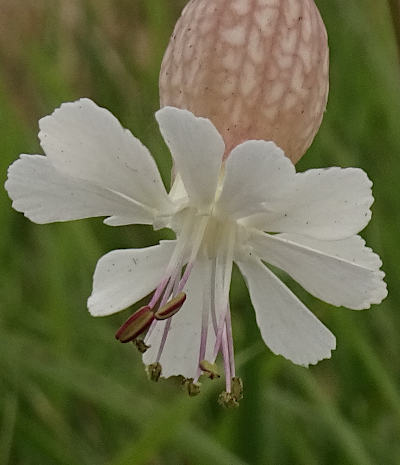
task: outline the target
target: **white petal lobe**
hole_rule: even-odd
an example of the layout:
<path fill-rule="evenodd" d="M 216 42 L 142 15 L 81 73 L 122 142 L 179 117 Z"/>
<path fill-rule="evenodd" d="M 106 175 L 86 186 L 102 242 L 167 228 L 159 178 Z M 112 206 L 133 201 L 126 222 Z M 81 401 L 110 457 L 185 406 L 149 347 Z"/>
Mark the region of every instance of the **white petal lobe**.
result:
<path fill-rule="evenodd" d="M 209 119 L 196 117 L 188 111 L 170 107 L 164 107 L 156 113 L 156 118 L 159 124 L 161 132 L 174 160 L 177 172 L 181 175 L 185 188 L 191 200 L 202 207 L 208 205 L 214 198 L 225 146 L 222 138 Z"/>
<path fill-rule="evenodd" d="M 40 129 L 39 136 L 43 149 L 57 170 L 72 177 L 89 181 L 99 186 L 113 190 L 155 209 L 161 209 L 167 202 L 167 195 L 156 165 L 147 148 L 127 130 L 123 128 L 117 119 L 107 110 L 98 106 L 89 99 L 82 99 L 72 103 L 65 103 L 51 115 L 43 118 L 39 121 Z"/>
<path fill-rule="evenodd" d="M 386 285 L 383 280 L 384 274 L 379 268 L 381 264 L 379 257 L 366 247 L 364 242 L 359 236 L 337 241 L 323 241 L 292 234 L 272 235 L 257 233 L 252 236 L 251 243 L 256 254 L 262 259 L 269 263 L 282 269 L 314 296 L 336 306 L 345 306 L 349 308 L 359 310 L 368 308 L 373 304 L 379 304 L 387 295 Z"/>
<path fill-rule="evenodd" d="M 382 262 L 379 256 L 373 252 L 371 248 L 367 247 L 364 239 L 360 236 L 356 235 L 346 239 L 335 241 L 323 241 L 304 236 L 293 234 L 284 233 L 277 236 L 283 239 L 320 251 L 329 255 L 343 259 L 373 271 L 379 270 L 382 265 Z"/>
<path fill-rule="evenodd" d="M 263 203 L 269 205 L 279 199 L 283 188 L 287 188 L 288 184 L 294 180 L 295 168 L 291 161 L 285 156 L 283 151 L 272 142 L 260 141 L 248 141 L 234 148 L 225 164 L 225 173 L 223 189 L 217 205 L 220 211 L 232 217 L 239 218 L 248 216 L 264 209 Z"/>
<path fill-rule="evenodd" d="M 175 241 L 163 241 L 158 245 L 151 247 L 139 249 L 116 250 L 105 255 L 98 261 L 94 275 L 92 293 L 88 300 L 88 309 L 93 316 L 105 316 L 115 313 L 128 307 L 147 295 L 160 283 L 162 279 L 176 243 Z"/>
<path fill-rule="evenodd" d="M 296 174 L 294 183 L 280 199 L 279 201 L 271 205 L 269 212 L 255 216 L 247 224 L 269 232 L 284 232 L 304 235 L 324 240 L 337 240 L 350 237 L 361 231 L 368 223 L 371 217 L 370 208 L 373 202 L 371 189 L 372 184 L 363 170 L 354 168 L 339 168 L 335 167 L 327 169 L 315 169 Z"/>
<path fill-rule="evenodd" d="M 20 155 L 22 156 L 9 167 L 8 178 L 5 187 L 13 201 L 13 208 L 23 213 L 32 221 L 40 224 L 61 221 L 67 221 L 91 217 L 112 215 L 129 218 L 129 224 L 138 223 L 150 224 L 154 221 L 153 212 L 111 191 L 84 180 L 80 180 L 61 173 L 54 168 L 48 157 L 37 155 Z"/>
<path fill-rule="evenodd" d="M 256 313 L 256 319 L 265 343 L 275 354 L 282 355 L 296 364 L 306 366 L 314 364 L 323 359 L 330 358 L 331 352 L 336 346 L 335 337 L 297 298 L 277 277 L 258 261 L 253 260 L 237 263 L 247 283 L 252 303 Z"/>

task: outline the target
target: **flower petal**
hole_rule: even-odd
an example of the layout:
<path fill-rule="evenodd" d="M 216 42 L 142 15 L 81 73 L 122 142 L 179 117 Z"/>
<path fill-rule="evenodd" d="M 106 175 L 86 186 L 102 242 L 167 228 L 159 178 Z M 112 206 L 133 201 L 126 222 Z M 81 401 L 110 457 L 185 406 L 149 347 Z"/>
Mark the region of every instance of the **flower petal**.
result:
<path fill-rule="evenodd" d="M 269 232 L 285 232 L 299 234 L 325 240 L 338 240 L 353 236 L 362 230 L 368 223 L 371 217 L 370 206 L 374 203 L 371 190 L 372 184 L 363 170 L 354 168 L 340 168 L 334 167 L 327 169 L 315 169 L 296 174 L 295 181 L 275 205 L 271 205 L 271 211 L 255 216 L 247 221 L 247 225 Z"/>
<path fill-rule="evenodd" d="M 88 310 L 94 316 L 105 316 L 115 313 L 128 307 L 144 297 L 154 289 L 161 281 L 177 241 L 163 241 L 158 245 L 140 249 L 115 250 L 105 255 L 98 261 L 94 275 L 92 293 L 88 300 Z"/>
<path fill-rule="evenodd" d="M 186 300 L 179 312 L 172 317 L 171 324 L 161 356 L 160 361 L 162 368 L 162 376 L 166 378 L 170 376 L 181 375 L 187 378 L 195 378 L 198 372 L 202 322 L 202 310 L 204 302 L 204 284 L 210 282 L 209 264 L 204 261 L 196 261 L 185 290 L 187 294 Z M 147 365 L 156 361 L 161 341 L 167 321 L 158 321 L 146 343 L 151 346 L 143 356 L 143 361 Z M 215 335 L 210 316 L 205 359 L 210 359 L 215 342 Z"/>
<path fill-rule="evenodd" d="M 292 234 L 270 235 L 258 233 L 253 235 L 250 241 L 256 254 L 263 260 L 282 269 L 313 295 L 335 306 L 344 306 L 357 310 L 369 308 L 371 304 L 379 304 L 387 295 L 386 285 L 383 279 L 384 275 L 383 271 L 378 271 L 381 265 L 379 257 L 366 247 L 363 238 L 356 236 L 338 241 L 323 241 Z"/>
<path fill-rule="evenodd" d="M 239 145 L 232 151 L 225 163 L 225 174 L 222 192 L 217 204 L 218 210 L 232 217 L 237 218 L 245 217 L 264 209 L 263 203 L 272 204 L 280 198 L 282 187 L 286 188 L 295 178 L 295 168 L 291 161 L 285 156 L 283 151 L 272 142 L 251 140 Z"/>
<path fill-rule="evenodd" d="M 336 346 L 335 337 L 297 298 L 279 279 L 258 260 L 253 260 L 238 263 L 239 268 L 247 283 L 250 295 L 256 314 L 256 319 L 265 343 L 275 354 L 281 355 L 299 365 L 308 366 L 331 356 L 331 352 Z"/>
<path fill-rule="evenodd" d="M 164 107 L 156 113 L 156 118 L 159 124 L 161 132 L 174 160 L 177 171 L 181 176 L 186 190 L 192 202 L 202 206 L 208 205 L 214 199 L 225 146 L 222 138 L 209 119 L 196 117 L 188 111 L 170 107 Z"/>
<path fill-rule="evenodd" d="M 156 165 L 147 148 L 127 130 L 122 127 L 117 119 L 107 110 L 98 106 L 89 99 L 82 99 L 72 103 L 65 103 L 51 115 L 43 118 L 39 121 L 40 129 L 39 137 L 43 148 L 49 159 L 57 170 L 72 177 L 89 181 L 99 186 L 113 190 L 147 206 L 159 210 L 168 203 L 167 195 Z"/>
<path fill-rule="evenodd" d="M 99 216 L 118 215 L 112 217 L 126 218 L 130 224 L 137 223 L 151 224 L 154 220 L 152 211 L 114 192 L 95 185 L 87 181 L 76 179 L 58 172 L 47 157 L 38 155 L 20 155 L 22 156 L 9 167 L 8 176 L 5 187 L 10 197 L 13 201 L 13 208 L 23 213 L 31 220 L 39 224 L 61 221 L 66 221 Z"/>

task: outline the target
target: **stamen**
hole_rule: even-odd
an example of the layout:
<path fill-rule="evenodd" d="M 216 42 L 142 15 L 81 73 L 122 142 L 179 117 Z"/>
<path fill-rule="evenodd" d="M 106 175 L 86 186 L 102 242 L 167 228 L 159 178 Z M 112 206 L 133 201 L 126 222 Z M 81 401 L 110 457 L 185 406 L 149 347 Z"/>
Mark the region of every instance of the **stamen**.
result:
<path fill-rule="evenodd" d="M 161 296 L 169 280 L 169 278 L 165 278 L 167 279 L 163 279 L 157 288 L 148 306 L 152 309 L 156 304 Z"/>
<path fill-rule="evenodd" d="M 151 347 L 145 343 L 143 339 L 142 339 L 137 338 L 133 340 L 133 342 L 140 353 L 144 353 Z"/>
<path fill-rule="evenodd" d="M 200 338 L 199 359 L 199 368 L 195 380 L 197 382 L 201 374 L 202 370 L 206 372 L 208 371 L 202 369 L 201 365 L 203 361 L 211 365 L 210 363 L 205 361 L 206 352 L 208 335 L 209 325 L 210 299 L 210 288 L 209 283 L 204 282 L 203 285 L 202 313 L 202 325 Z M 203 268 L 202 272 L 204 277 L 208 274 L 209 271 L 205 261 L 201 261 L 201 265 Z"/>
<path fill-rule="evenodd" d="M 227 408 L 235 408 L 239 406 L 239 402 L 243 397 L 243 383 L 240 377 L 235 377 L 231 379 L 232 388 L 232 392 L 223 391 L 219 396 L 218 400 L 219 404 Z"/>
<path fill-rule="evenodd" d="M 230 367 L 229 354 L 228 345 L 227 341 L 225 328 L 224 328 L 222 340 L 222 352 L 224 363 L 225 376 L 226 384 L 226 391 L 227 393 L 231 393 L 231 374 Z"/>
<path fill-rule="evenodd" d="M 228 231 L 226 247 L 224 253 L 218 255 L 216 259 L 216 279 L 215 283 L 216 301 L 216 309 L 220 309 L 222 310 L 219 317 L 218 326 L 212 360 L 214 362 L 219 352 L 226 326 L 225 322 L 227 314 L 229 310 L 229 291 L 232 272 L 235 231 Z"/>
<path fill-rule="evenodd" d="M 166 288 L 163 296 L 161 300 L 159 308 L 163 308 L 171 294 L 171 291 L 174 286 L 174 282 L 178 279 L 177 275 L 167 278 L 169 279 L 165 282 L 169 282 Z M 157 324 L 157 321 L 153 321 L 153 323 L 150 328 L 146 336 L 145 341 L 146 342 L 148 341 L 151 335 Z M 167 323 L 168 328 L 169 330 L 170 323 L 170 319 Z M 164 331 L 163 340 L 166 339 L 166 334 Z M 179 271 L 178 267 L 176 267 L 176 273 L 180 272 Z M 161 343 L 162 347 L 164 346 L 165 342 L 165 341 Z M 157 361 L 161 360 L 158 356 Z M 161 353 L 159 349 L 159 353 L 161 357 Z M 153 301 L 155 299 L 152 299 L 152 303 Z"/>
<path fill-rule="evenodd" d="M 195 382 L 194 382 L 193 378 L 188 378 L 184 379 L 183 383 L 190 397 L 193 397 L 198 395 L 199 393 L 200 395 L 200 384 Z"/>
<path fill-rule="evenodd" d="M 193 263 L 188 263 L 183 274 L 183 275 L 178 284 L 177 291 L 178 292 L 182 291 L 182 290 L 186 284 L 191 272 L 193 267 Z"/>
<path fill-rule="evenodd" d="M 192 242 L 193 246 L 186 268 L 181 279 L 178 284 L 177 292 L 181 292 L 186 284 L 191 272 L 202 242 L 205 230 L 208 222 L 208 218 L 204 217 L 201 221 L 196 232 L 196 235 Z"/>
<path fill-rule="evenodd" d="M 163 333 L 159 348 L 156 360 L 158 362 L 160 361 L 161 357 L 167 338 L 171 325 L 172 319 L 168 319 L 165 324 Z"/>
<path fill-rule="evenodd" d="M 178 312 L 183 305 L 186 299 L 186 293 L 181 292 L 174 298 L 167 303 L 167 304 L 160 308 L 155 312 L 155 318 L 158 320 L 164 320 L 170 318 Z"/>
<path fill-rule="evenodd" d="M 218 331 L 218 330 L 216 314 L 216 305 L 215 294 L 216 272 L 216 258 L 214 258 L 212 263 L 211 270 L 211 284 L 210 288 L 211 292 L 210 291 L 211 311 L 212 321 L 215 334 L 216 336 Z"/>
<path fill-rule="evenodd" d="M 234 356 L 233 337 L 232 333 L 231 316 L 230 309 L 228 306 L 225 323 L 227 340 L 228 341 L 228 345 L 230 364 L 230 369 L 232 378 L 235 378 L 235 367 Z"/>
<path fill-rule="evenodd" d="M 178 276 L 181 268 L 177 266 L 175 271 L 175 275 L 171 277 L 160 304 L 160 307 L 163 308 L 165 304 L 171 293 L 171 291 L 175 285 L 176 281 L 179 279 Z M 160 344 L 156 360 L 157 364 L 160 361 L 162 353 L 164 349 L 167 338 L 170 328 L 172 320 L 170 317 L 166 322 L 165 327 L 164 325 L 164 330 Z"/>
<path fill-rule="evenodd" d="M 168 284 L 166 288 L 163 296 L 160 303 L 160 307 L 163 307 L 166 303 L 169 298 L 173 293 L 173 289 L 177 287 L 177 282 L 179 282 L 181 272 L 182 264 L 182 258 L 184 257 L 181 257 L 181 260 L 178 261 L 175 266 L 173 271 L 170 276 Z"/>
<path fill-rule="evenodd" d="M 175 267 L 172 274 L 160 304 L 161 309 L 165 305 L 171 293 L 172 289 L 176 290 L 177 292 L 181 292 L 188 279 L 196 258 L 201 246 L 204 234 L 208 221 L 208 217 L 201 218 L 198 224 L 194 224 L 193 217 L 188 216 L 191 222 L 189 231 L 193 231 L 193 226 L 196 226 L 195 235 L 192 239 L 189 235 L 185 236 L 184 233 L 178 240 L 178 246 L 180 245 L 182 252 L 186 250 L 189 241 L 193 244 L 188 263 L 186 269 L 182 278 L 180 280 L 180 275 L 183 263 L 183 253 L 180 258 L 175 264 Z M 166 343 L 172 320 L 170 317 L 165 325 L 157 356 L 156 361 L 159 362 Z"/>
<path fill-rule="evenodd" d="M 216 364 L 213 364 L 206 360 L 202 360 L 199 364 L 200 369 L 211 379 L 214 380 L 212 379 L 220 378 Z"/>
<path fill-rule="evenodd" d="M 235 398 L 232 393 L 224 391 L 219 395 L 218 402 L 219 404 L 227 408 L 235 408 L 239 406 L 239 403 Z"/>
<path fill-rule="evenodd" d="M 176 265 L 174 269 L 174 274 L 170 275 L 170 276 L 162 282 L 163 286 L 161 292 L 157 293 L 158 295 L 157 300 L 154 295 L 149 305 L 153 309 L 162 294 L 163 291 L 164 293 L 160 303 L 160 308 L 163 308 L 171 294 L 171 289 L 178 290 L 177 282 L 179 282 L 180 275 L 180 271 L 182 266 L 182 256 Z M 147 342 L 151 335 L 157 324 L 157 321 L 153 321 L 153 323 L 150 328 L 145 338 L 145 342 Z M 180 292 L 182 289 L 179 289 Z M 159 361 L 159 358 L 156 360 Z"/>
<path fill-rule="evenodd" d="M 154 315 L 149 306 L 144 306 L 137 311 L 127 319 L 125 323 L 119 328 L 115 335 L 116 339 L 123 343 L 126 343 L 131 341 L 148 329 L 148 328 L 154 319 Z"/>
<path fill-rule="evenodd" d="M 216 340 L 214 346 L 214 350 L 212 358 L 212 360 L 214 363 L 216 359 L 220 350 L 222 341 L 223 334 L 224 328 L 225 330 L 225 325 L 223 324 L 218 327 L 218 330 L 216 336 Z"/>
<path fill-rule="evenodd" d="M 184 220 L 182 229 L 178 240 L 165 272 L 165 277 L 157 288 L 149 305 L 153 309 L 163 293 L 166 286 L 170 286 L 172 277 L 176 277 L 182 266 L 183 255 L 192 231 L 193 225 L 192 217 L 188 214 Z M 170 294 L 172 287 L 167 288 L 164 294 L 165 300 L 160 306 L 164 305 Z"/>
<path fill-rule="evenodd" d="M 151 364 L 146 367 L 146 370 L 150 380 L 156 382 L 158 381 L 160 377 L 162 372 L 162 368 L 160 363 L 156 362 Z"/>
<path fill-rule="evenodd" d="M 243 397 L 243 382 L 241 378 L 239 377 L 233 377 L 232 380 L 232 394 L 237 401 L 240 401 Z"/>

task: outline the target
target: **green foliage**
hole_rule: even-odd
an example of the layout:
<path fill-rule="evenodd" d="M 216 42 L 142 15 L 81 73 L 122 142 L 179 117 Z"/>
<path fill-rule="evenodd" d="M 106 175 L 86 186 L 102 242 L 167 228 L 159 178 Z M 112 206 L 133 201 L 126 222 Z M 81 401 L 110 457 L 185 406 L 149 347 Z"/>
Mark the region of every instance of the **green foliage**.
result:
<path fill-rule="evenodd" d="M 12 210 L 6 192 L 0 191 L 1 227 L 0 231 L 1 301 L 0 324 L 0 464 L 5 465 L 286 465 L 395 465 L 400 463 L 400 339 L 398 335 L 400 327 L 400 250 L 398 246 L 400 199 L 397 189 L 400 176 L 400 68 L 388 5 L 374 0 L 322 0 L 318 3 L 329 33 L 331 52 L 331 93 L 325 121 L 310 151 L 299 164 L 299 169 L 335 165 L 365 168 L 374 182 L 375 202 L 373 220 L 364 235 L 383 259 L 390 295 L 382 305 L 364 313 L 333 308 L 311 298 L 292 283 L 301 298 L 337 335 L 338 347 L 332 358 L 307 371 L 271 354 L 261 343 L 245 287 L 236 274 L 232 294 L 233 319 L 238 365 L 245 387 L 245 397 L 237 411 L 224 410 L 215 402 L 224 385 L 219 381 L 203 383 L 201 396 L 189 399 L 174 380 L 149 383 L 134 347 L 116 344 L 112 334 L 126 315 L 94 320 L 87 314 L 85 301 L 91 290 L 91 278 L 97 259 L 109 249 L 152 244 L 162 236 L 146 227 L 106 228 L 99 219 L 44 226 L 34 225 Z M 155 155 L 167 183 L 171 164 L 152 115 L 158 106 L 158 69 L 166 42 L 185 0 L 80 0 L 73 2 L 58 0 L 2 0 L 0 7 L 0 180 L 5 181 L 7 167 L 21 152 L 32 153 L 40 150 L 35 136 L 38 118 L 49 113 L 63 101 L 88 96 L 109 109 L 147 145 Z"/>

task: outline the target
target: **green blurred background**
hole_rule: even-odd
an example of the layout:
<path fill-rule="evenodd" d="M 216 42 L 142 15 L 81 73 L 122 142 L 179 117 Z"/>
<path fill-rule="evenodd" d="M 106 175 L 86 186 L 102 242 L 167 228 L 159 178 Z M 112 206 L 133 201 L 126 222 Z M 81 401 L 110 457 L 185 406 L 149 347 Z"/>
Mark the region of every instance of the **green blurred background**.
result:
<path fill-rule="evenodd" d="M 116 343 L 112 334 L 127 315 L 123 314 L 104 319 L 91 319 L 85 305 L 97 259 L 111 249 L 153 244 L 160 236 L 146 227 L 106 228 L 99 219 L 43 226 L 35 225 L 13 210 L 4 189 L 0 191 L 0 306 L 0 465 L 322 465 L 400 465 L 400 271 L 400 157 L 400 71 L 396 43 L 388 3 L 383 0 L 318 0 L 329 33 L 331 52 L 331 90 L 327 114 L 314 144 L 298 166 L 300 170 L 334 165 L 362 167 L 374 181 L 373 221 L 362 234 L 383 259 L 390 295 L 383 304 L 364 313 L 332 308 L 308 296 L 298 285 L 288 282 L 299 296 L 337 336 L 338 347 L 331 359 L 307 370 L 271 354 L 261 342 L 246 289 L 236 272 L 231 293 L 237 362 L 245 385 L 245 397 L 238 410 L 224 410 L 215 400 L 224 387 L 222 381 L 204 383 L 202 395 L 189 399 L 173 380 L 149 383 L 134 347 Z M 164 49 L 185 0 L 0 0 L 0 108 L 1 184 L 5 180 L 7 166 L 21 153 L 41 153 L 37 138 L 37 120 L 62 103 L 86 96 L 109 109 L 154 152 L 167 183 L 171 164 L 152 115 L 158 107 L 158 73 Z"/>

